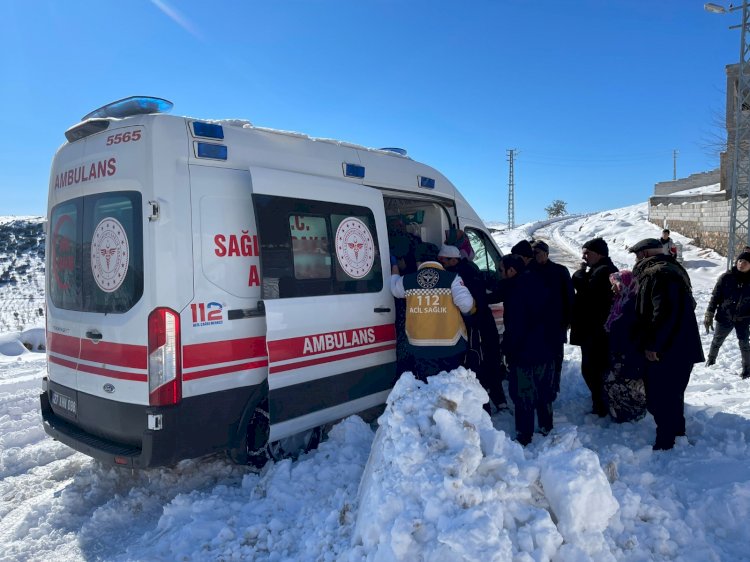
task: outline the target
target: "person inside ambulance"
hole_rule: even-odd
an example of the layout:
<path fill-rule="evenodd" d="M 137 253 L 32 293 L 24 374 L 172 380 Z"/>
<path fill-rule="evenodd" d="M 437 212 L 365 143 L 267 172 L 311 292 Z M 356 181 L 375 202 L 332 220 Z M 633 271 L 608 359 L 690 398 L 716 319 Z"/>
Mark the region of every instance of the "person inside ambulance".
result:
<path fill-rule="evenodd" d="M 396 299 L 406 299 L 406 332 L 409 351 L 414 358 L 414 376 L 425 383 L 428 377 L 460 367 L 464 358 L 467 346 L 467 333 L 462 314 L 474 314 L 476 310 L 474 299 L 458 274 L 448 271 L 437 261 L 438 248 L 433 244 L 421 244 L 417 250 L 418 270 L 401 277 L 398 265 L 392 265 L 391 292 Z"/>
<path fill-rule="evenodd" d="M 400 215 L 388 217 L 388 236 L 391 259 L 391 265 L 397 265 L 401 275 L 417 272 L 416 250 L 422 242 L 420 238 L 408 231 L 404 222 Z M 406 302 L 402 299 L 395 299 L 395 326 L 397 342 L 396 347 L 397 372 L 398 376 L 407 371 L 413 371 L 413 358 L 409 350 L 408 342 L 405 330 L 406 320 Z"/>

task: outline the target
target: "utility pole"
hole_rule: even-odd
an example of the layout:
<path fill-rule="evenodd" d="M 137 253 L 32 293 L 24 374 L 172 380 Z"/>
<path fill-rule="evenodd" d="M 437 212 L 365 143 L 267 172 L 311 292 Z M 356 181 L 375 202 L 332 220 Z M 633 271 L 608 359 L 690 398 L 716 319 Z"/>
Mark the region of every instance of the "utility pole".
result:
<path fill-rule="evenodd" d="M 750 229 L 748 229 L 748 203 L 750 175 L 750 159 L 747 154 L 750 131 L 746 109 L 750 107 L 750 69 L 748 35 L 749 13 L 747 0 L 743 0 L 742 7 L 741 42 L 736 96 L 735 101 L 735 128 L 733 152 L 733 161 L 731 182 L 732 188 L 732 204 L 727 269 L 731 268 L 739 246 L 750 244 Z"/>
<path fill-rule="evenodd" d="M 673 180 L 677 180 L 677 171 L 676 173 L 677 160 L 678 150 L 674 149 L 676 150 L 673 150 Z"/>
<path fill-rule="evenodd" d="M 732 150 L 731 157 L 732 166 L 730 180 L 732 197 L 727 254 L 727 270 L 733 266 L 736 253 L 745 245 L 750 245 L 750 230 L 748 226 L 748 197 L 750 193 L 750 158 L 748 152 L 750 145 L 750 122 L 747 114 L 750 107 L 750 46 L 748 34 L 748 27 L 750 23 L 750 12 L 748 8 L 748 0 L 743 0 L 741 7 L 730 4 L 728 8 L 709 2 L 703 6 L 707 11 L 715 13 L 726 13 L 742 9 L 742 23 L 738 26 L 730 26 L 730 29 L 740 28 L 740 51 L 734 100 L 734 130 L 728 142 L 728 148 Z"/>
<path fill-rule="evenodd" d="M 508 199 L 508 228 L 511 229 L 515 228 L 514 207 L 514 158 L 517 152 L 517 149 L 507 149 L 506 152 L 508 157 L 509 167 Z"/>

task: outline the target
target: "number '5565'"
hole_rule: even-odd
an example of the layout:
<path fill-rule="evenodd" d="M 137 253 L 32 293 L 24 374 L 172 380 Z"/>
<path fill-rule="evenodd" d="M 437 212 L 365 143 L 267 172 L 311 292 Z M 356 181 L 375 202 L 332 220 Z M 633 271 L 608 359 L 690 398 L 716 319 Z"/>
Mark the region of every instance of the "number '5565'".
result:
<path fill-rule="evenodd" d="M 136 131 L 120 133 L 108 136 L 106 141 L 106 145 L 110 145 L 122 143 L 133 142 L 137 141 L 141 139 L 141 130 L 136 130 Z"/>

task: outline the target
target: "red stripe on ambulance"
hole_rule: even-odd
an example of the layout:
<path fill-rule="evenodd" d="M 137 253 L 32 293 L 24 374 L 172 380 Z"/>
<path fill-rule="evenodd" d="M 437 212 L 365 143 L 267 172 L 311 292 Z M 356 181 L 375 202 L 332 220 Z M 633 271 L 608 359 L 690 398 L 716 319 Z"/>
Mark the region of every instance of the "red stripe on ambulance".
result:
<path fill-rule="evenodd" d="M 183 369 L 211 365 L 228 362 L 262 358 L 266 358 L 265 337 L 251 337 L 246 338 L 187 345 L 183 347 Z"/>
<path fill-rule="evenodd" d="M 81 360 L 136 369 L 147 369 L 148 365 L 147 360 L 147 347 L 129 344 L 123 344 L 100 341 L 97 343 L 87 339 L 81 339 Z"/>
<path fill-rule="evenodd" d="M 76 337 L 68 336 L 49 331 L 47 333 L 47 343 L 49 351 L 77 359 L 80 351 L 80 339 Z"/>
<path fill-rule="evenodd" d="M 268 342 L 269 363 L 275 363 L 291 359 L 297 359 L 329 352 L 378 344 L 395 341 L 395 328 L 393 324 L 382 325 L 318 334 Z"/>
<path fill-rule="evenodd" d="M 344 353 L 326 357 L 320 357 L 305 361 L 301 361 L 282 365 L 271 365 L 269 369 L 269 374 L 277 373 L 300 368 L 353 358 L 384 351 L 395 349 L 396 343 L 386 343 L 386 344 L 375 347 Z"/>

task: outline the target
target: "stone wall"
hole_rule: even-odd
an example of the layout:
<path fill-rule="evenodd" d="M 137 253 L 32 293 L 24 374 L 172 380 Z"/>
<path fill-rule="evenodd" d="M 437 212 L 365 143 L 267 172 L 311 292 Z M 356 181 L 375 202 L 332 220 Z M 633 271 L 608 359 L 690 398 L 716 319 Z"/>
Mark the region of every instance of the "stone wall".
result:
<path fill-rule="evenodd" d="M 684 178 L 673 181 L 660 182 L 655 184 L 654 195 L 659 196 L 668 195 L 677 192 L 720 183 L 721 179 L 721 173 L 720 168 L 706 172 L 697 173 Z"/>
<path fill-rule="evenodd" d="M 713 193 L 679 197 L 653 197 L 649 199 L 649 221 L 660 227 L 666 227 L 692 239 L 694 244 L 700 247 L 710 248 L 721 254 L 726 256 L 729 234 L 729 218 L 731 214 L 731 199 L 726 192 Z M 746 232 L 737 232 L 738 251 L 745 245 Z"/>

